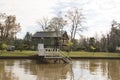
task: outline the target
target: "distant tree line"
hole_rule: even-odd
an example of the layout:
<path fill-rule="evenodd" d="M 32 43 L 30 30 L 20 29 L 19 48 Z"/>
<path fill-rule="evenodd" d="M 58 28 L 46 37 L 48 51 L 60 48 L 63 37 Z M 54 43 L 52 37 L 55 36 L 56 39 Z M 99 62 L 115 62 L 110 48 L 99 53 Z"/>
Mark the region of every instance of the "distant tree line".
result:
<path fill-rule="evenodd" d="M 115 21 L 113 21 L 111 25 L 111 31 L 107 34 L 102 34 L 102 36 L 99 40 L 97 35 L 97 38 L 96 36 L 94 37 L 87 38 L 81 37 L 82 38 L 78 41 L 79 45 L 77 45 L 76 50 L 81 50 L 90 51 L 105 52 L 115 52 L 120 50 L 120 23 L 119 23 Z"/>

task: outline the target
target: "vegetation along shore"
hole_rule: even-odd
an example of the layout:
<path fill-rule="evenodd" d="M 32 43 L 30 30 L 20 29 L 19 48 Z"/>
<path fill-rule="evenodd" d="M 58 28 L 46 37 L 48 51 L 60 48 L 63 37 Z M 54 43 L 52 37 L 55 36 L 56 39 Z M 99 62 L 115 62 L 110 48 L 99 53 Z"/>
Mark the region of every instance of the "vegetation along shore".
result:
<path fill-rule="evenodd" d="M 91 58 L 96 59 L 102 59 L 100 58 L 105 59 L 103 58 L 108 59 L 120 59 L 120 54 L 119 53 L 115 53 L 103 52 L 91 52 L 77 51 L 71 51 L 73 52 L 68 52 L 70 53 L 66 52 L 64 54 L 74 59 L 85 59 L 86 58 L 93 59 Z M 0 59 L 3 59 L 5 58 L 8 59 L 6 58 L 10 59 L 8 58 L 18 59 L 16 58 L 21 59 L 19 58 L 33 59 L 37 58 L 37 51 L 29 51 L 23 50 L 25 51 L 8 51 L 10 52 L 6 51 L 1 51 L 0 55 Z"/>

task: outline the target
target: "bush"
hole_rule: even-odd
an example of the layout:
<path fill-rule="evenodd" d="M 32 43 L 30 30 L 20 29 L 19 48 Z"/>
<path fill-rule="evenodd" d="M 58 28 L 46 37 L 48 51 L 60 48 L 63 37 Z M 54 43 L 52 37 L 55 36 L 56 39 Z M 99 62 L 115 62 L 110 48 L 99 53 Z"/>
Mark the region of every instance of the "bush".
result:
<path fill-rule="evenodd" d="M 7 48 L 7 44 L 3 43 L 1 45 L 1 49 L 4 50 Z"/>

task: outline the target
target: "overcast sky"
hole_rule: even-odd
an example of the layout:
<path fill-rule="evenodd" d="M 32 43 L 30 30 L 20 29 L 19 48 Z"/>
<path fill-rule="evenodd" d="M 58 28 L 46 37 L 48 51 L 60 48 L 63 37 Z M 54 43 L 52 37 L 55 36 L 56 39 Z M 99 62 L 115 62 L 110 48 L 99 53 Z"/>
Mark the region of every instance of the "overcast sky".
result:
<path fill-rule="evenodd" d="M 82 9 L 82 12 L 86 19 L 85 20 L 84 26 L 88 27 L 87 28 L 87 31 L 84 31 L 83 35 L 88 36 L 94 36 L 96 32 L 97 33 L 99 34 L 102 33 L 106 33 L 110 30 L 111 26 L 110 26 L 113 19 L 119 22 L 120 22 L 120 0 L 0 0 L 0 13 L 5 13 L 9 15 L 16 15 L 17 21 L 20 22 L 20 23 L 22 27 L 22 31 L 17 34 L 18 37 L 21 38 L 25 36 L 26 32 L 29 32 L 34 33 L 40 29 L 37 25 L 37 21 L 43 17 L 43 16 L 46 17 L 50 18 L 54 16 L 60 11 L 66 11 L 71 8 L 74 7 L 76 7 Z"/>

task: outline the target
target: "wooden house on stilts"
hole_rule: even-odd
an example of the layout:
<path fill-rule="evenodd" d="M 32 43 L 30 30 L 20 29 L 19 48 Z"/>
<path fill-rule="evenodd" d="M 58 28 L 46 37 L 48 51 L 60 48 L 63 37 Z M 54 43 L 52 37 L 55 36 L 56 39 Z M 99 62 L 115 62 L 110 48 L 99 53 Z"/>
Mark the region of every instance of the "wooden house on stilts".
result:
<path fill-rule="evenodd" d="M 41 61 L 47 60 L 50 59 L 48 60 L 53 60 L 55 62 L 59 61 L 60 63 L 60 59 L 61 60 L 66 63 L 70 62 L 70 58 L 61 51 L 62 47 L 67 45 L 65 44 L 67 43 L 69 39 L 66 31 L 58 31 L 60 32 L 52 31 L 40 31 L 42 32 L 37 32 L 32 36 L 32 40 L 36 43 L 34 44 L 37 45 L 38 52 L 38 56 L 41 57 Z"/>

